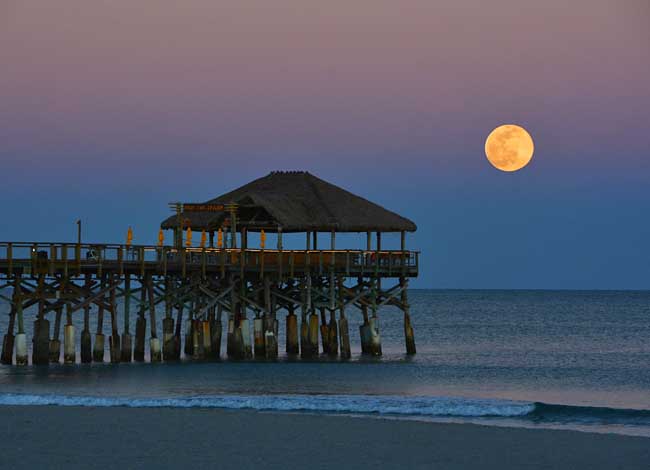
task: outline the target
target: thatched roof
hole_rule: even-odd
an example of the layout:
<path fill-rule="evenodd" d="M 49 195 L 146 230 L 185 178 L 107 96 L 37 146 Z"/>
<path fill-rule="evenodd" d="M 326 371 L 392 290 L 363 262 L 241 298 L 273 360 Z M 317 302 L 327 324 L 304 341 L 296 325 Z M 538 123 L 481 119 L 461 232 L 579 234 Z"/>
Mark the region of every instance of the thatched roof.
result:
<path fill-rule="evenodd" d="M 326 182 L 307 172 L 298 171 L 284 172 L 276 171 L 203 204 L 224 204 L 235 203 L 239 204 L 237 223 L 238 227 L 245 226 L 249 231 L 274 230 L 280 225 L 284 232 L 328 231 L 335 230 L 339 232 L 356 232 L 377 231 L 384 232 L 415 231 L 417 227 L 412 221 L 330 183 Z M 227 217 L 228 213 L 208 212 L 184 212 L 181 217 L 185 226 L 189 225 L 194 230 L 217 230 Z M 178 224 L 178 217 L 174 215 L 162 222 L 161 227 L 165 229 L 174 229 Z"/>

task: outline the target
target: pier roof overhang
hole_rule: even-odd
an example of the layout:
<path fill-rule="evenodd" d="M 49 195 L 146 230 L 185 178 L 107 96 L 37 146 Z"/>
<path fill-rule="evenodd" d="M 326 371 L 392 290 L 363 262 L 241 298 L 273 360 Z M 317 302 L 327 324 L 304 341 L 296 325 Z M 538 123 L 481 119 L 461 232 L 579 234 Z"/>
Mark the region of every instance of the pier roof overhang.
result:
<path fill-rule="evenodd" d="M 303 171 L 292 171 L 284 172 L 276 171 L 203 204 L 238 204 L 237 227 L 246 227 L 248 231 L 277 230 L 280 226 L 283 232 L 333 231 L 342 232 L 400 232 L 405 231 L 414 232 L 418 227 L 410 220 L 352 193 Z M 227 212 L 193 212 L 182 212 L 180 219 L 183 224 L 183 228 L 190 227 L 194 230 L 216 230 L 221 227 L 228 216 Z M 161 228 L 166 229 L 173 229 L 178 226 L 179 218 L 176 214 L 162 221 Z"/>

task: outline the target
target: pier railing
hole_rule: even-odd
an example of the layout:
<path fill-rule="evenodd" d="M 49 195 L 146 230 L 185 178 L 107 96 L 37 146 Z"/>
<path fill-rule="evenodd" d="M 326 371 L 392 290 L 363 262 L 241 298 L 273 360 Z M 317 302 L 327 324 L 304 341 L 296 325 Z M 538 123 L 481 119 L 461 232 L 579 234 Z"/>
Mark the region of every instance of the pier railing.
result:
<path fill-rule="evenodd" d="M 104 244 L 79 244 L 32 242 L 0 242 L 0 272 L 10 275 L 19 272 L 26 274 L 57 274 L 72 275 L 86 273 L 147 274 L 165 275 L 169 273 L 186 275 L 198 271 L 205 275 L 216 272 L 239 272 L 243 273 L 258 272 L 262 275 L 266 272 L 273 272 L 290 276 L 304 272 L 321 273 L 333 272 L 350 276 L 360 276 L 376 275 L 392 277 L 417 277 L 419 265 L 419 251 L 387 250 L 278 250 L 230 248 L 207 248 L 196 247 L 178 248 L 169 246 Z"/>

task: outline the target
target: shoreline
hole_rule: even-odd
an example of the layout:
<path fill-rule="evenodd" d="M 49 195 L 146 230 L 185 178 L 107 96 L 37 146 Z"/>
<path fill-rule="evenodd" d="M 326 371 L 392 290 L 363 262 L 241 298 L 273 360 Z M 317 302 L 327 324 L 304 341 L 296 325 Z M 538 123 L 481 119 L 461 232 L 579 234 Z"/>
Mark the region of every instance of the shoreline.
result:
<path fill-rule="evenodd" d="M 187 408 L 121 408 L 42 406 L 21 405 L 17 406 L 0 406 L 0 448 L 3 465 L 9 468 L 32 468 L 38 466 L 70 469 L 115 467 L 138 468 L 153 466 L 168 468 L 199 466 L 226 468 L 289 468 L 301 466 L 312 468 L 350 467 L 359 468 L 395 467 L 460 469 L 465 468 L 604 468 L 645 468 L 650 460 L 650 447 L 648 438 L 567 430 L 517 428 L 475 424 L 438 423 L 421 421 L 318 414 Z"/>

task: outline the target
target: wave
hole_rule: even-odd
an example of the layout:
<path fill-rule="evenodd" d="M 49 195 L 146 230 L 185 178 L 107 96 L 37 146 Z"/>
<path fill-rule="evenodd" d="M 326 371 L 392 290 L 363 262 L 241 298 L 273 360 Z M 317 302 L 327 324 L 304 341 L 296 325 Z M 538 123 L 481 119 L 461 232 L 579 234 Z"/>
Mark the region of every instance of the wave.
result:
<path fill-rule="evenodd" d="M 0 405 L 18 406 L 25 405 L 35 406 L 44 405 L 87 407 L 177 408 L 212 408 L 242 410 L 333 413 L 406 417 L 452 418 L 501 418 L 520 419 L 540 423 L 615 424 L 650 426 L 650 410 L 638 410 L 560 405 L 492 399 L 481 399 L 446 397 L 429 397 L 361 395 L 227 395 L 147 398 L 137 397 L 112 397 L 24 394 L 6 393 L 0 395 Z"/>

